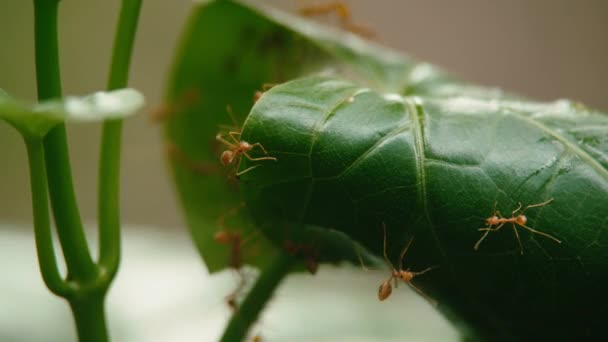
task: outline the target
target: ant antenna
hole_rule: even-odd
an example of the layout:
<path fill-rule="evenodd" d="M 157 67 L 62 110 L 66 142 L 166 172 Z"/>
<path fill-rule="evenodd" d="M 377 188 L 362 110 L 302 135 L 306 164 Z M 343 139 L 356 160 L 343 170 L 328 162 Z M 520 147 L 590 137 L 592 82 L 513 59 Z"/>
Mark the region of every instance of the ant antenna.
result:
<path fill-rule="evenodd" d="M 387 256 L 386 247 L 387 234 L 386 233 L 386 226 L 384 222 L 382 223 L 383 227 L 384 234 L 383 243 L 383 253 L 385 261 L 392 267 L 392 263 Z"/>
<path fill-rule="evenodd" d="M 402 263 L 403 259 L 407 252 L 410 246 L 413 241 L 414 237 L 412 237 L 408 242 L 402 251 L 400 255 L 399 264 L 399 268 L 401 271 L 402 267 Z"/>
<path fill-rule="evenodd" d="M 238 129 L 239 125 L 238 126 L 238 121 L 236 120 L 232 106 L 229 104 L 226 105 L 226 110 L 234 126 L 233 127 Z"/>

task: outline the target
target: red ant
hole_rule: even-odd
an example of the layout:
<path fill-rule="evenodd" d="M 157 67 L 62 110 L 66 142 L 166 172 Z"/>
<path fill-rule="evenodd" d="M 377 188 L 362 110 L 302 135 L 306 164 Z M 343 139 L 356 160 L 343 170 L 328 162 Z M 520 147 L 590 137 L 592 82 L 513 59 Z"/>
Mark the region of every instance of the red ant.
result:
<path fill-rule="evenodd" d="M 241 132 L 231 131 L 226 134 L 234 141 L 230 142 L 223 138 L 221 133 L 216 134 L 216 139 L 220 142 L 228 146 L 228 150 L 223 151 L 220 157 L 220 162 L 225 166 L 232 164 L 238 160 L 236 168 L 238 170 L 243 155 L 251 161 L 270 160 L 276 161 L 277 159 L 271 156 L 254 158 L 248 153 L 251 151 L 257 146 L 267 155 L 269 154 L 260 142 L 252 144 L 245 141 L 236 138 L 236 136 L 240 138 Z M 259 166 L 258 164 L 236 173 L 237 177 Z M 232 110 L 230 106 L 227 106 L 227 110 L 233 119 Z"/>
<path fill-rule="evenodd" d="M 385 281 L 379 286 L 378 297 L 380 301 L 387 299 L 392 293 L 392 287 L 391 280 L 397 288 L 399 279 L 408 285 L 418 293 L 428 300 L 432 305 L 436 306 L 437 302 L 428 296 L 421 290 L 411 283 L 414 277 L 428 272 L 438 267 L 435 266 L 427 268 L 421 271 L 417 272 L 410 271 L 410 269 L 403 270 L 402 265 L 403 259 L 409 248 L 413 240 L 413 236 L 405 246 L 400 255 L 399 264 L 399 270 L 395 269 L 388 257 L 386 251 L 386 226 L 383 222 L 384 237 L 383 244 L 383 253 L 385 261 L 391 266 L 392 270 L 389 279 Z"/>
<path fill-rule="evenodd" d="M 479 246 L 491 231 L 497 231 L 503 227 L 506 223 L 511 223 L 516 237 L 520 247 L 520 254 L 523 255 L 523 248 L 516 225 L 526 229 L 533 233 L 541 235 L 551 239 L 561 244 L 561 241 L 550 235 L 526 226 L 527 218 L 524 214 L 527 209 L 531 208 L 544 206 L 553 201 L 553 198 L 552 198 L 544 202 L 527 206 L 521 210 L 522 204 L 520 202 L 518 208 L 513 211 L 510 218 L 503 217 L 500 212 L 496 208 L 496 201 L 494 204 L 494 211 L 491 217 L 487 218 L 486 221 L 487 227 L 477 229 L 480 231 L 486 231 L 474 246 L 474 250 L 478 250 Z M 520 210 L 522 211 L 516 216 L 514 215 Z M 496 229 L 492 227 L 497 226 Z"/>
<path fill-rule="evenodd" d="M 208 175 L 217 172 L 219 169 L 217 164 L 206 162 L 193 161 L 186 156 L 175 144 L 171 142 L 166 142 L 166 152 L 169 157 L 177 162 L 182 164 L 189 169 L 197 173 Z"/>
<path fill-rule="evenodd" d="M 256 103 L 264 94 L 264 93 L 272 88 L 278 84 L 270 83 L 266 83 L 262 85 L 262 90 L 255 91 L 253 97 L 253 102 Z"/>
<path fill-rule="evenodd" d="M 199 89 L 195 87 L 187 89 L 180 94 L 178 96 L 172 103 L 167 103 L 163 104 L 154 110 L 150 114 L 150 119 L 157 122 L 162 121 L 168 118 L 193 106 L 202 99 L 201 97 Z"/>
<path fill-rule="evenodd" d="M 335 13 L 340 21 L 340 25 L 345 29 L 351 32 L 366 38 L 371 38 L 375 35 L 371 30 L 365 27 L 356 25 L 352 21 L 351 13 L 349 7 L 344 3 L 339 1 L 336 1 L 320 5 L 307 6 L 300 8 L 299 13 L 304 16 L 311 17 L 331 13 Z"/>
<path fill-rule="evenodd" d="M 233 310 L 237 310 L 237 298 L 244 288 L 246 284 L 246 279 L 241 269 L 243 265 L 243 253 L 242 248 L 247 240 L 243 240 L 241 233 L 232 231 L 221 230 L 214 233 L 214 240 L 221 244 L 230 246 L 230 253 L 228 262 L 228 266 L 236 271 L 239 277 L 239 284 L 226 298 L 226 302 Z M 244 202 L 238 207 L 233 209 L 228 213 L 219 217 L 217 222 L 218 226 L 223 227 L 227 215 L 235 215 L 244 206 Z"/>
<path fill-rule="evenodd" d="M 305 259 L 305 265 L 307 270 L 313 275 L 317 272 L 319 264 L 317 260 L 317 252 L 313 247 L 299 244 L 297 244 L 289 240 L 285 240 L 283 244 L 285 249 L 288 254 L 295 256 L 299 255 L 303 255 Z"/>

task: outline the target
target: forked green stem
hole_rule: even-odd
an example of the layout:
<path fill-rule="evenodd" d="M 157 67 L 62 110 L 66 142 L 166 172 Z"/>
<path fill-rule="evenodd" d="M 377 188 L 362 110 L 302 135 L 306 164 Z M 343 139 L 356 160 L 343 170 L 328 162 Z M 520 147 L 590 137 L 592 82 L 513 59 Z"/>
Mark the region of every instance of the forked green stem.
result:
<path fill-rule="evenodd" d="M 73 313 L 80 341 L 104 342 L 108 340 L 104 309 L 104 297 L 118 267 L 120 252 L 119 177 L 121 121 L 107 121 L 104 126 L 101 154 L 99 192 L 100 252 L 99 265 L 95 264 L 90 254 L 79 212 L 73 185 L 65 125 L 61 124 L 52 129 L 43 141 L 26 141 L 30 163 L 36 242 L 42 276 L 49 289 L 54 293 L 68 299 Z M 39 100 L 61 97 L 61 87 L 58 48 L 57 19 L 59 0 L 34 0 L 35 24 L 35 50 L 38 94 Z M 126 85 L 134 38 L 142 0 L 123 0 L 114 49 L 108 89 L 116 89 Z M 47 185 L 59 238 L 68 270 L 67 280 L 62 279 L 57 267 L 52 241 L 48 208 Z"/>
<path fill-rule="evenodd" d="M 74 191 L 67 144 L 65 125 L 61 124 L 51 130 L 44 140 L 46 167 L 50 199 L 58 234 L 68 269 L 68 279 L 91 282 L 96 276 L 96 268 L 91 257 L 85 236 Z M 61 87 L 58 48 L 57 25 L 58 0 L 34 0 L 35 18 L 35 50 L 38 93 L 39 100 L 61 97 Z"/>
<path fill-rule="evenodd" d="M 25 140 L 26 143 L 30 173 L 35 240 L 40 270 L 44 281 L 50 291 L 59 296 L 66 297 L 72 293 L 74 289 L 69 287 L 62 277 L 57 266 L 52 237 L 51 227 L 48 206 L 48 202 L 46 172 L 44 156 L 44 149 L 41 140 Z"/>
<path fill-rule="evenodd" d="M 99 232 L 99 266 L 104 275 L 104 282 L 110 283 L 116 274 L 119 265 L 120 253 L 120 167 L 122 120 L 109 120 L 103 123 L 102 137 L 99 166 L 98 197 Z M 141 5 L 141 0 L 123 0 L 115 39 L 108 83 L 108 90 L 122 88 L 127 85 L 128 73 L 135 37 Z"/>

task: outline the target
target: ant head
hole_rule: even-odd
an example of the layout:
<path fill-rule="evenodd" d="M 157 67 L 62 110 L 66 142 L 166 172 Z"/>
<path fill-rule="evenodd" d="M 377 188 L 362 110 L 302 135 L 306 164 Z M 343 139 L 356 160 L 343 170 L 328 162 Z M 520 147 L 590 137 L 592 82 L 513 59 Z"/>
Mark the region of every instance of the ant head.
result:
<path fill-rule="evenodd" d="M 227 244 L 230 243 L 235 240 L 235 234 L 227 231 L 220 230 L 222 231 L 217 231 L 214 235 L 214 240 L 219 243 L 223 244 Z"/>
<path fill-rule="evenodd" d="M 498 225 L 499 223 L 499 218 L 497 216 L 493 216 L 486 219 L 486 223 L 489 225 Z"/>
<path fill-rule="evenodd" d="M 220 161 L 222 164 L 222 165 L 226 166 L 232 163 L 234 159 L 234 155 L 233 151 L 227 150 L 221 154 Z"/>
<path fill-rule="evenodd" d="M 253 102 L 256 103 L 264 94 L 264 92 L 260 91 L 255 91 L 254 95 L 253 96 Z"/>
<path fill-rule="evenodd" d="M 516 217 L 515 223 L 521 226 L 525 225 L 527 221 L 527 217 L 524 215 L 521 214 Z"/>
<path fill-rule="evenodd" d="M 380 285 L 378 293 L 378 298 L 381 302 L 387 298 L 391 295 L 392 291 L 391 279 L 385 281 Z"/>

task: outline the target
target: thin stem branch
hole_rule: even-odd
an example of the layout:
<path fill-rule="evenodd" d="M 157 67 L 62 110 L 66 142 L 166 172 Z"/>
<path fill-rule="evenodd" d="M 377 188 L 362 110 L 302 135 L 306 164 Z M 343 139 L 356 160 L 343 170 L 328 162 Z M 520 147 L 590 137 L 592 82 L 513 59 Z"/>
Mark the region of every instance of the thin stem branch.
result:
<path fill-rule="evenodd" d="M 277 256 L 270 266 L 263 271 L 256 283 L 247 296 L 240 307 L 236 311 L 228 324 L 220 341 L 224 342 L 237 341 L 243 341 L 250 327 L 257 319 L 261 311 L 270 299 L 274 291 L 289 272 L 296 258 L 283 254 Z"/>
<path fill-rule="evenodd" d="M 69 159 L 65 126 L 61 124 L 51 130 L 44 140 L 46 167 L 50 198 L 59 238 L 68 269 L 68 279 L 89 281 L 96 277 L 96 268 L 91 257 L 85 236 L 75 196 Z M 38 94 L 39 100 L 61 97 L 61 87 L 58 48 L 57 27 L 58 1 L 46 0 L 34 0 L 35 20 L 35 48 Z"/>
<path fill-rule="evenodd" d="M 53 244 L 48 206 L 48 198 L 44 159 L 44 149 L 41 141 L 37 140 L 32 141 L 26 139 L 26 143 L 30 173 L 35 239 L 39 265 L 44 282 L 51 292 L 62 297 L 66 297 L 72 293 L 74 289 L 69 286 L 62 278 L 57 265 Z"/>
<path fill-rule="evenodd" d="M 106 274 L 105 281 L 109 284 L 117 271 L 120 259 L 120 163 L 122 120 L 107 120 L 103 126 L 99 166 L 98 197 L 99 232 L 99 268 Z M 125 87 L 127 84 L 129 67 L 136 33 L 142 0 L 123 0 L 115 38 L 108 85 L 109 90 Z"/>

